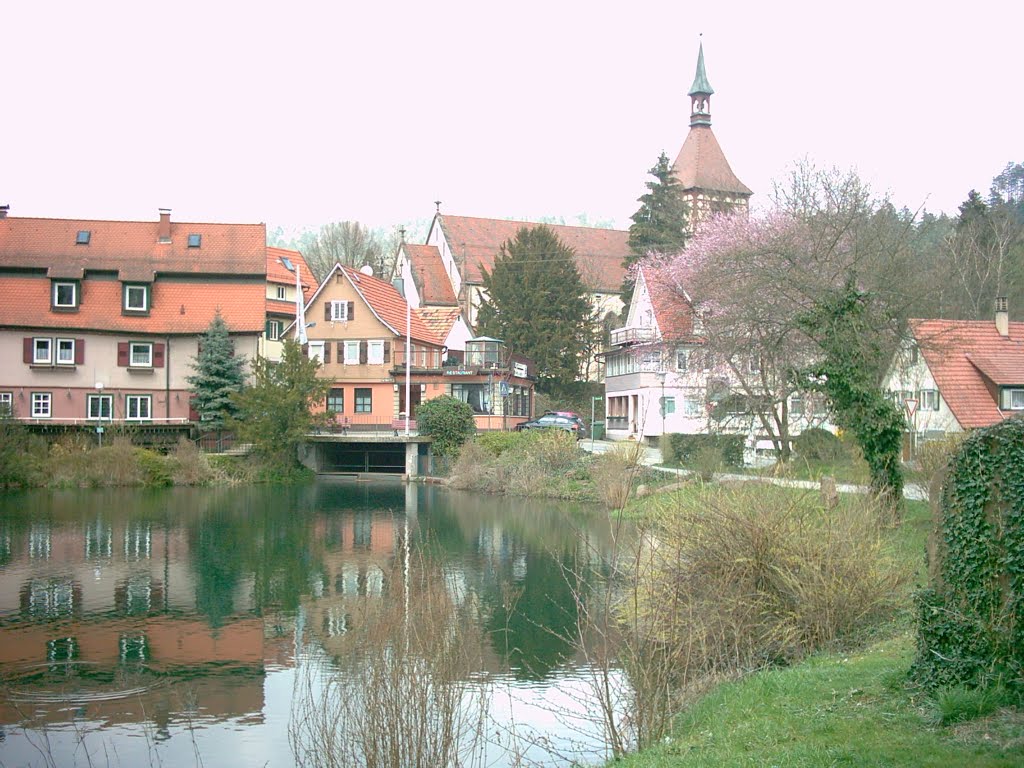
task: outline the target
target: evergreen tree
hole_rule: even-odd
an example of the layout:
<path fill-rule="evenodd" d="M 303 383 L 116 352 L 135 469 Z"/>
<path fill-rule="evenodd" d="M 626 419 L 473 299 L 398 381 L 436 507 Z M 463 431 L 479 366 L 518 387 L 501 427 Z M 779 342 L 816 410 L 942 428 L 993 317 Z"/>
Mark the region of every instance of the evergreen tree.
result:
<path fill-rule="evenodd" d="M 230 396 L 242 390 L 244 383 L 244 360 L 236 356 L 227 325 L 218 311 L 200 341 L 199 354 L 193 359 L 194 375 L 187 377 L 187 381 L 192 389 L 194 409 L 198 412 L 200 420 L 199 427 L 203 432 L 223 429 L 227 421 L 235 415 L 236 407 Z"/>
<path fill-rule="evenodd" d="M 594 324 L 588 295 L 576 267 L 574 251 L 562 243 L 547 226 L 521 228 L 515 237 L 502 245 L 492 272 L 483 271 L 483 285 L 488 298 L 480 307 L 477 323 L 482 334 L 502 339 L 512 351 L 532 358 L 537 366 L 539 385 L 545 391 L 560 394 L 571 391 L 587 360 L 587 352 L 592 345 Z"/>
<path fill-rule="evenodd" d="M 642 205 L 631 218 L 628 242 L 632 253 L 624 260 L 623 266 L 629 270 L 637 261 L 649 255 L 673 254 L 681 251 L 685 244 L 688 219 L 688 206 L 682 195 L 682 187 L 672 172 L 668 156 L 662 151 L 655 166 L 647 172 L 656 180 L 645 182 L 648 192 L 637 199 Z M 622 287 L 622 296 L 627 309 L 632 296 L 634 280 L 628 271 Z"/>

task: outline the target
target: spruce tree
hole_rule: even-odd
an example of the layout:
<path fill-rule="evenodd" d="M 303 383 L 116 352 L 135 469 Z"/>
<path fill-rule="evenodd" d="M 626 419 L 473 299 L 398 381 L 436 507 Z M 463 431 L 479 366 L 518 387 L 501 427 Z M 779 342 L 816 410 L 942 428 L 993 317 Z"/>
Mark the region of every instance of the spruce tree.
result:
<path fill-rule="evenodd" d="M 536 363 L 540 389 L 560 395 L 571 391 L 587 360 L 587 350 L 591 347 L 593 333 L 592 310 L 587 291 L 576 267 L 574 251 L 559 240 L 546 225 L 532 228 L 521 228 L 515 237 L 502 245 L 491 272 L 483 271 L 483 285 L 488 299 L 479 307 L 478 324 L 481 333 L 504 340 L 511 351 L 529 357 Z"/>
<path fill-rule="evenodd" d="M 186 378 L 193 392 L 193 409 L 199 413 L 199 430 L 210 431 L 223 429 L 227 421 L 236 415 L 237 409 L 231 395 L 242 390 L 244 383 L 244 360 L 236 356 L 227 325 L 218 311 L 205 332 L 200 338 L 200 349 L 192 364 L 197 373 Z"/>
<path fill-rule="evenodd" d="M 646 182 L 647 192 L 637 200 L 642 204 L 631 218 L 628 243 L 632 252 L 624 259 L 623 266 L 628 270 L 622 286 L 622 297 L 627 309 L 632 296 L 634 281 L 629 269 L 638 261 L 651 254 L 672 254 L 680 252 L 685 244 L 688 219 L 688 206 L 682 194 L 681 185 L 674 175 L 668 156 L 662 151 L 655 166 L 647 172 L 656 180 Z"/>

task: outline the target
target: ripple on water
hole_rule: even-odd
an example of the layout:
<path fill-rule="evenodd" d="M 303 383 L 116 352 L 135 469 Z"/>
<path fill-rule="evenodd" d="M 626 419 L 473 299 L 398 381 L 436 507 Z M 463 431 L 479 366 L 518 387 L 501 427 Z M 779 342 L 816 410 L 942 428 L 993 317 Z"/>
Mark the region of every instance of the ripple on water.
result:
<path fill-rule="evenodd" d="M 63 661 L 59 662 L 28 663 L 6 668 L 2 680 L 6 698 L 13 703 L 46 704 L 73 704 L 80 705 L 135 697 L 167 684 L 167 677 L 161 672 L 141 663 L 119 666 L 83 661 Z"/>

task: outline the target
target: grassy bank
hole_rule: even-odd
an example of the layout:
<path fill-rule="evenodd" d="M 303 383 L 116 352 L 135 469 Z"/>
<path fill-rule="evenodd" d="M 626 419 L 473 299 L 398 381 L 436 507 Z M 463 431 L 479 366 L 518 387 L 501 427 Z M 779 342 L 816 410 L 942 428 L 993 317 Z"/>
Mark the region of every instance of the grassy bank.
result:
<path fill-rule="evenodd" d="M 916 649 L 911 592 L 926 580 L 924 551 L 932 523 L 928 503 L 908 501 L 903 525 L 887 534 L 894 552 L 915 575 L 898 599 L 904 607 L 887 623 L 874 629 L 861 645 L 816 654 L 788 667 L 763 670 L 740 679 L 721 683 L 676 719 L 670 736 L 658 744 L 615 764 L 633 768 L 663 768 L 667 766 L 1011 766 L 1024 765 L 1024 713 L 1018 708 L 995 708 L 988 714 L 970 719 L 971 701 L 957 702 L 955 696 L 933 697 L 909 683 L 907 675 Z M 628 510 L 634 516 L 672 507 L 663 503 L 675 496 L 701 494 L 700 486 L 688 486 L 652 504 L 650 499 L 634 500 Z M 955 725 L 940 725 L 961 713 L 966 721 Z M 778 489 L 772 493 L 805 494 L 814 492 Z"/>

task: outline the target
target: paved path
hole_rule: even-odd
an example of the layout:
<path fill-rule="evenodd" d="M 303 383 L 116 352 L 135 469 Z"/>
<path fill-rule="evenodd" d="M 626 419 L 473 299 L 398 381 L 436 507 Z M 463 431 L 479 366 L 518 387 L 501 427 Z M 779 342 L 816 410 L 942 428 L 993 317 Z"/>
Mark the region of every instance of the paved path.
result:
<path fill-rule="evenodd" d="M 758 480 L 784 487 L 811 489 L 820 489 L 819 481 L 779 478 L 750 474 L 726 473 L 716 473 L 715 480 L 746 481 Z M 660 449 L 644 444 L 644 455 L 641 462 L 655 470 L 681 477 L 689 476 L 691 472 L 685 469 L 661 466 L 662 458 Z M 600 454 L 629 443 L 612 441 L 583 439 L 580 444 L 584 449 L 595 454 Z M 904 497 L 911 500 L 926 500 L 927 496 L 922 486 L 908 483 L 904 489 Z M 837 483 L 836 490 L 841 493 L 868 493 L 868 486 L 842 483 Z"/>

